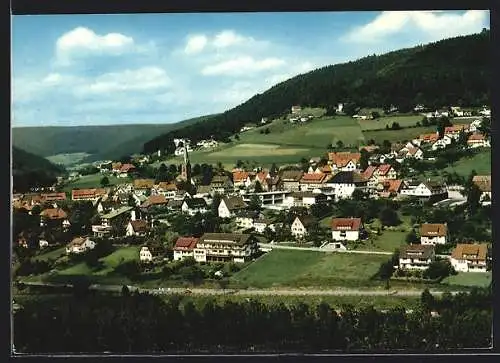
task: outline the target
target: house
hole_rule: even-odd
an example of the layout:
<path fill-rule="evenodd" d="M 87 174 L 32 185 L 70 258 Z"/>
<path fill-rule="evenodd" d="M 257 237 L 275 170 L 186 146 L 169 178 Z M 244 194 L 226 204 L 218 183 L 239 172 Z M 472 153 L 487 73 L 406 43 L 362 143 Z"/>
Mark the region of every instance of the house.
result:
<path fill-rule="evenodd" d="M 48 241 L 44 240 L 39 240 L 39 246 L 41 249 L 44 248 L 48 247 L 49 245 Z"/>
<path fill-rule="evenodd" d="M 283 171 L 280 177 L 283 189 L 286 190 L 292 191 L 296 191 L 300 190 L 300 180 L 301 180 L 304 173 L 302 171 L 296 170 L 285 170 L 287 171 Z"/>
<path fill-rule="evenodd" d="M 320 203 L 326 202 L 327 198 L 325 194 L 320 193 L 316 193 L 309 191 L 302 191 L 300 192 L 293 192 L 283 200 L 283 205 L 289 208 L 294 207 L 309 207 L 315 204 Z"/>
<path fill-rule="evenodd" d="M 56 225 L 61 226 L 64 228 L 69 228 L 71 224 L 68 219 L 68 215 L 63 209 L 59 208 L 51 208 L 49 209 L 44 209 L 40 214 L 41 219 L 40 226 L 47 226 L 49 223 L 51 226 Z"/>
<path fill-rule="evenodd" d="M 383 181 L 377 185 L 377 190 L 379 197 L 386 198 L 395 197 L 393 196 L 398 196 L 406 184 L 403 180 L 398 180 L 388 179 Z"/>
<path fill-rule="evenodd" d="M 486 117 L 491 117 L 491 110 L 485 107 L 483 107 L 483 108 L 479 113 L 481 116 Z"/>
<path fill-rule="evenodd" d="M 467 144 L 469 148 L 487 147 L 491 147 L 490 141 L 482 134 L 478 133 L 474 133 L 468 137 Z"/>
<path fill-rule="evenodd" d="M 128 224 L 126 230 L 126 236 L 145 236 L 149 230 L 149 226 L 147 221 L 143 220 L 131 220 Z"/>
<path fill-rule="evenodd" d="M 122 165 L 122 163 L 120 162 L 115 162 L 117 163 L 112 163 L 111 170 L 114 173 L 120 173 Z"/>
<path fill-rule="evenodd" d="M 478 187 L 481 192 L 481 194 L 480 201 L 484 204 L 491 202 L 492 193 L 491 188 L 491 175 L 475 175 L 472 180 L 473 183 Z"/>
<path fill-rule="evenodd" d="M 421 148 L 417 147 L 412 147 L 408 148 L 404 147 L 397 155 L 395 160 L 401 163 L 406 159 L 410 159 L 411 158 L 419 160 L 422 160 L 424 154 Z"/>
<path fill-rule="evenodd" d="M 468 125 L 464 124 L 460 124 L 462 125 L 455 125 L 447 127 L 445 127 L 444 131 L 444 135 L 454 139 L 456 140 L 458 139 L 461 132 L 469 132 L 469 130 Z"/>
<path fill-rule="evenodd" d="M 202 214 L 207 213 L 208 209 L 207 203 L 206 203 L 205 199 L 201 198 L 185 198 L 181 206 L 181 208 L 182 212 L 191 215 L 189 216 L 194 216 L 195 214 L 200 213 Z"/>
<path fill-rule="evenodd" d="M 79 201 L 83 200 L 94 201 L 107 194 L 106 190 L 102 188 L 94 188 L 92 189 L 73 189 L 72 192 L 72 200 L 75 201 Z"/>
<path fill-rule="evenodd" d="M 302 110 L 301 106 L 297 105 L 295 105 L 291 107 L 291 113 L 293 114 L 297 114 L 301 112 Z"/>
<path fill-rule="evenodd" d="M 229 218 L 234 217 L 237 212 L 244 210 L 249 206 L 244 202 L 243 198 L 235 196 L 230 196 L 228 197 L 224 197 L 222 198 L 218 207 L 218 213 L 219 217 L 224 218 Z"/>
<path fill-rule="evenodd" d="M 447 135 L 444 135 L 444 137 L 433 142 L 431 148 L 433 150 L 443 149 L 450 145 L 452 142 L 453 138 Z"/>
<path fill-rule="evenodd" d="M 350 171 L 342 171 L 335 174 L 326 184 L 325 182 L 325 187 L 333 188 L 335 198 L 338 199 L 351 198 L 353 193 L 355 189 L 365 190 L 367 186 L 367 182 L 361 175 L 361 174 Z"/>
<path fill-rule="evenodd" d="M 120 169 L 117 175 L 119 178 L 125 178 L 129 176 L 131 172 L 132 172 L 136 169 L 134 165 L 132 164 L 123 164 Z"/>
<path fill-rule="evenodd" d="M 328 164 L 332 166 L 333 170 L 337 171 L 353 171 L 357 169 L 361 157 L 361 153 L 343 152 L 328 152 Z"/>
<path fill-rule="evenodd" d="M 40 196 L 42 201 L 45 202 L 53 202 L 66 200 L 66 193 L 62 192 L 58 193 L 42 193 Z"/>
<path fill-rule="evenodd" d="M 85 252 L 88 250 L 95 248 L 96 243 L 88 238 L 89 237 L 76 237 L 70 242 L 66 248 L 66 253 L 69 254 L 74 253 L 76 254 Z"/>
<path fill-rule="evenodd" d="M 448 197 L 448 193 L 446 185 L 428 181 L 416 184 L 408 183 L 401 191 L 401 195 L 415 197 L 423 199 L 431 199 L 437 201 L 449 198 Z"/>
<path fill-rule="evenodd" d="M 134 192 L 134 193 L 139 194 L 144 194 L 149 191 L 154 187 L 155 181 L 154 179 L 135 179 L 133 184 Z"/>
<path fill-rule="evenodd" d="M 176 241 L 175 245 L 173 249 L 174 253 L 174 261 L 178 261 L 188 257 L 194 257 L 194 250 L 196 247 L 199 238 L 191 237 L 179 237 Z"/>
<path fill-rule="evenodd" d="M 478 119 L 476 119 L 470 124 L 469 125 L 469 131 L 471 132 L 475 132 L 479 131 L 479 130 L 482 125 L 482 120 Z"/>
<path fill-rule="evenodd" d="M 251 185 L 252 181 L 248 172 L 244 171 L 236 171 L 234 172 L 233 173 L 233 183 L 234 187 L 248 187 Z"/>
<path fill-rule="evenodd" d="M 303 238 L 307 236 L 311 233 L 311 229 L 316 226 L 318 222 L 314 216 L 310 215 L 306 215 L 304 216 L 297 216 L 293 222 L 291 226 L 291 233 L 294 237 L 299 239 Z"/>
<path fill-rule="evenodd" d="M 258 240 L 254 235 L 250 234 L 224 233 L 205 233 L 198 241 L 194 250 L 194 257 L 197 262 L 229 262 L 242 263 L 251 259 L 258 250 Z"/>
<path fill-rule="evenodd" d="M 322 188 L 325 181 L 330 177 L 321 172 L 319 173 L 307 173 L 303 174 L 303 175 L 299 182 L 299 189 L 302 191 L 312 190 L 320 188 Z"/>
<path fill-rule="evenodd" d="M 184 202 L 184 200 L 170 199 L 168 202 L 167 206 L 168 210 L 173 211 L 180 212 L 182 207 L 182 205 Z"/>
<path fill-rule="evenodd" d="M 421 144 L 428 143 L 434 144 L 439 138 L 439 136 L 437 132 L 435 133 L 421 134 L 419 137 Z"/>
<path fill-rule="evenodd" d="M 435 253 L 434 246 L 430 245 L 412 244 L 401 247 L 399 258 L 399 269 L 413 269 L 424 270 L 428 268 L 431 263 L 435 260 Z"/>
<path fill-rule="evenodd" d="M 254 228 L 253 223 L 255 219 L 259 218 L 260 213 L 259 212 L 251 211 L 240 211 L 239 213 L 238 211 L 236 218 L 236 222 L 237 226 L 241 228 L 247 229 Z"/>
<path fill-rule="evenodd" d="M 161 195 L 152 195 L 145 200 L 140 206 L 140 207 L 144 209 L 148 209 L 154 206 L 164 206 L 166 207 L 169 202 L 166 198 L 165 196 L 160 194 Z"/>
<path fill-rule="evenodd" d="M 458 272 L 486 272 L 488 268 L 487 265 L 488 249 L 486 244 L 480 244 L 476 243 L 474 244 L 458 244 L 453 251 L 451 256 L 450 261 L 454 269 Z"/>
<path fill-rule="evenodd" d="M 178 189 L 175 183 L 163 182 L 159 182 L 158 184 L 154 186 L 154 189 L 153 189 L 156 194 L 160 194 L 165 196 L 168 199 L 173 199 L 176 195 L 178 191 Z"/>
<path fill-rule="evenodd" d="M 361 175 L 363 179 L 367 181 L 367 188 L 370 189 L 374 189 L 376 188 L 379 181 L 378 168 L 377 166 L 369 165 L 363 172 Z"/>
<path fill-rule="evenodd" d="M 363 145 L 365 146 L 360 146 L 358 149 L 360 153 L 364 150 L 368 152 L 368 153 L 372 153 L 377 151 L 378 149 L 379 151 L 379 146 L 375 145 Z"/>
<path fill-rule="evenodd" d="M 377 169 L 378 178 L 378 182 L 382 182 L 382 181 L 390 179 L 392 180 L 397 179 L 397 173 L 393 166 L 389 164 L 381 164 Z"/>
<path fill-rule="evenodd" d="M 272 192 L 277 191 L 284 188 L 282 186 L 283 184 L 281 179 L 280 176 L 276 175 L 277 176 L 271 176 L 265 180 L 265 181 L 262 185 L 262 186 L 265 191 L 269 191 Z"/>
<path fill-rule="evenodd" d="M 139 251 L 139 256 L 140 262 L 147 263 L 147 262 L 151 262 L 153 259 L 152 253 L 151 252 L 147 246 L 142 246 L 140 252 Z"/>
<path fill-rule="evenodd" d="M 363 230 L 363 226 L 361 218 L 354 218 L 333 218 L 331 223 L 332 239 L 335 241 L 356 241 L 361 239 Z"/>
<path fill-rule="evenodd" d="M 253 227 L 257 233 L 264 233 L 267 227 L 268 228 L 272 231 L 275 231 L 275 225 L 270 219 L 260 218 L 253 221 Z"/>
<path fill-rule="evenodd" d="M 232 181 L 230 177 L 226 175 L 214 175 L 210 184 L 212 194 L 225 194 L 233 190 L 234 186 Z"/>
<path fill-rule="evenodd" d="M 447 225 L 446 223 L 442 224 L 435 224 L 425 223 L 421 225 L 420 234 L 420 240 L 422 245 L 427 245 L 446 244 L 448 235 Z"/>

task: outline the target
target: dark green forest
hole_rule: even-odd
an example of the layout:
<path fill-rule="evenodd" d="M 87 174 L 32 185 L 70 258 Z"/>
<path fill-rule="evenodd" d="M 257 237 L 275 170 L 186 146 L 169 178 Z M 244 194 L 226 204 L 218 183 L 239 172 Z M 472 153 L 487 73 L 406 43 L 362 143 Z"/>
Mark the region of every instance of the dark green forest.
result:
<path fill-rule="evenodd" d="M 103 352 L 128 353 L 186 353 L 209 352 L 213 353 L 246 352 L 311 352 L 340 350 L 346 352 L 366 351 L 377 352 L 398 349 L 434 352 L 449 349 L 490 347 L 492 314 L 491 289 L 476 289 L 471 292 L 454 295 L 447 293 L 438 298 L 424 290 L 418 309 L 407 311 L 401 306 L 383 312 L 370 307 L 355 309 L 351 306 L 334 309 L 326 303 L 310 306 L 304 303 L 289 306 L 281 303 L 270 306 L 252 299 L 242 303 L 227 301 L 220 305 L 211 300 L 200 306 L 190 301 L 181 304 L 182 296 L 163 297 L 129 292 L 124 286 L 121 296 L 104 295 L 83 289 L 75 289 L 75 295 L 52 297 L 42 295 L 39 299 L 27 300 L 14 316 L 14 344 L 18 353 L 96 353 Z"/>
<path fill-rule="evenodd" d="M 341 102 L 346 104 L 345 109 L 350 114 L 358 107 L 381 107 L 388 109 L 392 105 L 398 106 L 400 112 L 411 111 L 416 104 L 423 104 L 430 108 L 436 108 L 453 105 L 462 106 L 481 106 L 490 102 L 489 88 L 491 73 L 490 54 L 491 46 L 489 29 L 479 34 L 448 39 L 408 49 L 399 50 L 378 56 L 374 55 L 347 63 L 327 66 L 293 78 L 276 85 L 263 93 L 256 95 L 244 103 L 221 114 L 189 126 L 169 132 L 155 138 L 144 144 L 144 152 L 151 153 L 163 148 L 172 153 L 174 148 L 173 139 L 177 137 L 188 137 L 195 142 L 211 136 L 221 141 L 225 141 L 247 123 L 260 121 L 261 117 L 273 118 L 287 114 L 292 105 L 331 108 Z"/>
<path fill-rule="evenodd" d="M 61 175 L 65 171 L 63 167 L 54 164 L 46 159 L 15 147 L 12 148 L 12 168 L 14 189 L 18 192 L 24 192 L 35 186 L 49 186 L 55 183 L 56 180 L 56 176 Z"/>

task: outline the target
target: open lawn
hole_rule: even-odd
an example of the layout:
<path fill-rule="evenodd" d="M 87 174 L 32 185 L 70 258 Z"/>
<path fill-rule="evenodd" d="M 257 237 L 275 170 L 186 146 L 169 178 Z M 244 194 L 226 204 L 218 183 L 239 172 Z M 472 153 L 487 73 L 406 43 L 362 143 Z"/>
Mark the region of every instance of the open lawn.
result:
<path fill-rule="evenodd" d="M 273 250 L 252 264 L 246 269 L 234 275 L 231 279 L 234 282 L 246 284 L 253 287 L 269 287 L 286 286 L 303 287 L 320 286 L 324 287 L 329 286 L 372 286 L 378 283 L 369 279 L 378 272 L 379 265 L 387 260 L 386 256 L 372 255 L 356 255 L 307 251 L 279 250 Z"/>
<path fill-rule="evenodd" d="M 476 272 L 460 272 L 456 275 L 447 277 L 440 283 L 455 286 L 468 286 L 472 287 L 476 286 L 481 287 L 485 287 L 489 285 L 492 280 L 492 276 L 491 272 L 484 273 Z"/>
<path fill-rule="evenodd" d="M 385 129 L 387 124 L 390 128 L 393 122 L 397 122 L 402 127 L 416 126 L 416 123 L 422 120 L 423 117 L 419 115 L 413 116 L 397 116 L 381 117 L 377 119 L 371 120 L 357 120 L 362 130 L 365 131 L 381 129 Z"/>
<path fill-rule="evenodd" d="M 419 127 L 409 128 L 398 130 L 392 130 L 370 131 L 363 131 L 364 139 L 369 140 L 373 139 L 377 143 L 382 143 L 385 139 L 391 142 L 395 142 L 413 139 L 417 137 L 421 134 L 427 133 L 431 133 L 436 131 L 436 126 L 430 126 L 428 127 Z"/>
<path fill-rule="evenodd" d="M 70 182 L 64 186 L 63 191 L 69 191 L 73 189 L 84 188 L 100 188 L 101 186 L 100 182 L 105 175 L 100 173 L 96 173 L 98 174 L 94 174 L 82 176 L 77 180 Z M 129 183 L 133 180 L 130 178 L 118 178 L 112 175 L 107 175 L 110 185 L 117 185 L 127 183 Z"/>
<path fill-rule="evenodd" d="M 103 262 L 105 268 L 95 273 L 97 275 L 105 275 L 111 272 L 121 263 L 133 260 L 137 260 L 139 257 L 139 253 L 140 247 L 136 246 L 130 246 L 124 247 L 118 249 L 109 255 L 104 257 L 99 260 Z"/>

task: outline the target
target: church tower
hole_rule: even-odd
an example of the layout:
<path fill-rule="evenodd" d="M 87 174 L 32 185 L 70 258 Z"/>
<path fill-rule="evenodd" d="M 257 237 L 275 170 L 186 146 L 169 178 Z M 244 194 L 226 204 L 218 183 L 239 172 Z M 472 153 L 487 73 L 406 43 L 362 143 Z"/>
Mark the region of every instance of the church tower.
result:
<path fill-rule="evenodd" d="M 183 143 L 184 153 L 184 160 L 181 171 L 181 177 L 185 180 L 189 182 L 191 181 L 191 165 L 189 159 L 188 151 L 188 147 L 186 142 L 185 139 Z"/>

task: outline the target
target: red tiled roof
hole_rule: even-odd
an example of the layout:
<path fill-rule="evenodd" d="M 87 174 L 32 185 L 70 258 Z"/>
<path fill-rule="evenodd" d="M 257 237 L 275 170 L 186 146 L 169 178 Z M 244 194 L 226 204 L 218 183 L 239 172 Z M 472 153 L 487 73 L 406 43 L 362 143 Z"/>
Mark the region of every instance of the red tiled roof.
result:
<path fill-rule="evenodd" d="M 72 199 L 93 198 L 105 195 L 106 194 L 106 190 L 101 188 L 97 189 L 96 188 L 92 189 L 73 189 L 72 192 Z"/>
<path fill-rule="evenodd" d="M 361 218 L 333 218 L 332 220 L 332 224 L 331 226 L 333 231 L 340 230 L 359 231 L 361 224 Z"/>
<path fill-rule="evenodd" d="M 475 133 L 475 134 L 470 135 L 467 142 L 484 141 L 485 139 L 484 135 L 479 133 Z"/>
<path fill-rule="evenodd" d="M 364 179 L 368 180 L 372 177 L 374 173 L 377 169 L 375 166 L 371 165 L 369 166 L 368 166 L 362 174 L 361 174 Z"/>
<path fill-rule="evenodd" d="M 157 186 L 157 189 L 165 191 L 176 191 L 178 190 L 177 186 L 173 183 L 163 182 L 159 182 Z"/>
<path fill-rule="evenodd" d="M 451 256 L 453 259 L 460 260 L 466 259 L 467 260 L 474 260 L 485 261 L 487 256 L 488 250 L 486 244 L 457 244 L 456 248 L 453 251 Z"/>
<path fill-rule="evenodd" d="M 452 125 L 454 126 L 445 127 L 444 133 L 446 134 L 451 133 L 456 133 L 461 131 L 462 130 L 466 130 L 468 129 L 468 125 Z"/>
<path fill-rule="evenodd" d="M 176 242 L 174 248 L 174 250 L 192 250 L 195 248 L 198 241 L 198 238 L 192 237 L 179 237 Z"/>
<path fill-rule="evenodd" d="M 168 201 L 164 195 L 158 194 L 160 195 L 151 195 L 140 207 L 147 208 L 153 205 L 159 205 L 166 204 L 169 202 Z"/>
<path fill-rule="evenodd" d="M 149 226 L 148 225 L 147 221 L 143 220 L 135 220 L 130 222 L 134 231 L 137 232 L 143 232 L 147 231 Z"/>
<path fill-rule="evenodd" d="M 134 188 L 139 189 L 151 189 L 154 185 L 154 179 L 137 179 L 135 180 L 134 181 Z"/>
<path fill-rule="evenodd" d="M 41 194 L 41 196 L 42 200 L 47 201 L 53 201 L 62 200 L 66 200 L 66 195 L 63 191 L 62 193 L 45 193 Z"/>
<path fill-rule="evenodd" d="M 233 173 L 233 182 L 240 182 L 244 181 L 248 178 L 249 174 L 248 172 L 240 171 L 236 171 L 234 172 Z"/>
<path fill-rule="evenodd" d="M 438 140 L 438 134 L 436 133 L 430 133 L 428 134 L 423 134 L 419 136 L 419 139 L 424 141 L 433 142 Z"/>
<path fill-rule="evenodd" d="M 389 164 L 383 164 L 379 166 L 378 169 L 379 174 L 382 176 L 386 175 L 390 170 L 393 167 Z"/>
<path fill-rule="evenodd" d="M 388 192 L 393 193 L 397 193 L 400 191 L 403 181 L 404 180 L 394 180 L 388 179 L 384 181 L 384 186 Z"/>
<path fill-rule="evenodd" d="M 411 155 L 415 155 L 420 149 L 417 147 L 411 147 L 409 148 L 408 149 L 408 154 Z"/>
<path fill-rule="evenodd" d="M 356 164 L 359 163 L 360 157 L 361 159 L 361 154 L 359 153 L 343 152 L 331 152 L 329 153 L 328 154 L 328 160 L 334 163 L 338 167 L 343 167 L 347 165 L 351 160 Z"/>
<path fill-rule="evenodd" d="M 126 173 L 133 169 L 135 169 L 135 166 L 131 164 L 125 164 L 121 166 L 120 171 L 121 172 Z"/>
<path fill-rule="evenodd" d="M 325 174 L 321 173 L 307 173 L 303 175 L 300 181 L 300 182 L 305 183 L 319 183 L 323 182 L 326 176 Z"/>
<path fill-rule="evenodd" d="M 441 237 L 446 236 L 447 232 L 447 225 L 445 224 L 434 224 L 426 223 L 421 225 L 421 228 L 420 235 L 424 237 L 434 237 L 438 236 Z"/>
<path fill-rule="evenodd" d="M 116 162 L 118 163 L 112 163 L 112 170 L 120 170 L 122 166 L 122 163 L 120 162 Z"/>
<path fill-rule="evenodd" d="M 63 210 L 60 208 L 52 208 L 48 209 L 45 209 L 39 214 L 43 217 L 54 220 L 59 219 L 64 219 L 68 217 L 67 213 Z"/>

